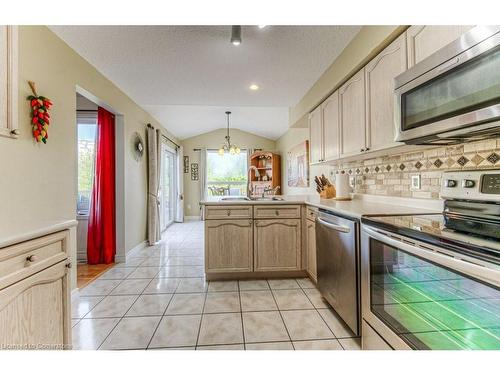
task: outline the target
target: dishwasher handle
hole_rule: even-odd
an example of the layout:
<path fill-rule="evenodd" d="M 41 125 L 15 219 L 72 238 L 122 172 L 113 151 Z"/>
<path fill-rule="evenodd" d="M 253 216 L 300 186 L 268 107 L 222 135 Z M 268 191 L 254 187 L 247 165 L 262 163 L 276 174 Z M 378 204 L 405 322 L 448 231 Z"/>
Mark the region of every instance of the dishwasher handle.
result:
<path fill-rule="evenodd" d="M 349 233 L 351 229 L 348 227 L 331 223 L 321 219 L 322 218 L 317 217 L 316 220 L 317 223 L 326 227 L 333 230 L 344 233 Z"/>

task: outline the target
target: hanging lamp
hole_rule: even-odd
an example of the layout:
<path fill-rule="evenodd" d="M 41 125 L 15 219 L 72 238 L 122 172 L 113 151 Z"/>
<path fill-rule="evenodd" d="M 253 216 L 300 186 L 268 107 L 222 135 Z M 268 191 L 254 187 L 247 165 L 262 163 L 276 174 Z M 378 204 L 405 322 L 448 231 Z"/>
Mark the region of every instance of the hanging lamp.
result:
<path fill-rule="evenodd" d="M 236 154 L 240 154 L 241 151 L 239 147 L 231 143 L 229 130 L 230 124 L 230 117 L 231 113 L 230 111 L 226 111 L 225 113 L 227 117 L 227 133 L 225 137 L 225 141 L 223 145 L 219 148 L 218 153 L 222 156 L 227 152 L 232 155 Z"/>

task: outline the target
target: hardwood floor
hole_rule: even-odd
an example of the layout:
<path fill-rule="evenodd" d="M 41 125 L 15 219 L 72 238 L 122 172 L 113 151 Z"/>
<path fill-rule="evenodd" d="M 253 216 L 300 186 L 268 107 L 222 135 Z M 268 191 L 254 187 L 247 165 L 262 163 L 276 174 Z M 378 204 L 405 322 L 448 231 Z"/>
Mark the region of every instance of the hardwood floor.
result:
<path fill-rule="evenodd" d="M 114 262 L 110 264 L 100 264 L 96 265 L 80 264 L 77 265 L 77 287 L 80 289 L 84 287 L 98 277 L 103 273 L 110 268 L 114 266 Z"/>

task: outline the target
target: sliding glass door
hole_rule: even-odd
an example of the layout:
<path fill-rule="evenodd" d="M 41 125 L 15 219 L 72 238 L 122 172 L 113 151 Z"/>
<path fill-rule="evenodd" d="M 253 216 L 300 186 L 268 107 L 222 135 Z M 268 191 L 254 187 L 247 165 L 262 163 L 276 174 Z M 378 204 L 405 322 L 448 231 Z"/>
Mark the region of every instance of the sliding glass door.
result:
<path fill-rule="evenodd" d="M 161 149 L 162 153 L 161 170 L 160 193 L 160 223 L 162 232 L 174 221 L 176 198 L 176 180 L 177 176 L 176 165 L 176 158 L 177 156 L 176 151 L 167 144 L 166 140 L 163 140 Z"/>

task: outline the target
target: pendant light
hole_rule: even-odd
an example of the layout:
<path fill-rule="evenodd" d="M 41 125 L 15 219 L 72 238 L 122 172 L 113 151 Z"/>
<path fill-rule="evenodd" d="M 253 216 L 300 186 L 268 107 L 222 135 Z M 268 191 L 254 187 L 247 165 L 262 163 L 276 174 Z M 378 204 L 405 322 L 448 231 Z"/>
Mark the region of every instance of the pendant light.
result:
<path fill-rule="evenodd" d="M 241 44 L 242 40 L 241 39 L 241 26 L 232 26 L 231 33 L 231 37 L 230 41 L 233 45 L 237 46 Z"/>
<path fill-rule="evenodd" d="M 218 153 L 222 156 L 227 152 L 232 155 L 236 154 L 240 154 L 241 151 L 240 148 L 233 144 L 231 144 L 229 131 L 230 123 L 230 117 L 231 113 L 230 111 L 226 111 L 225 113 L 227 117 L 227 133 L 225 137 L 225 141 L 223 145 L 219 148 Z"/>

